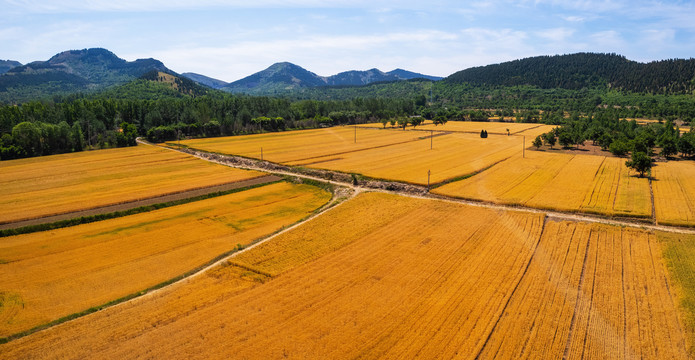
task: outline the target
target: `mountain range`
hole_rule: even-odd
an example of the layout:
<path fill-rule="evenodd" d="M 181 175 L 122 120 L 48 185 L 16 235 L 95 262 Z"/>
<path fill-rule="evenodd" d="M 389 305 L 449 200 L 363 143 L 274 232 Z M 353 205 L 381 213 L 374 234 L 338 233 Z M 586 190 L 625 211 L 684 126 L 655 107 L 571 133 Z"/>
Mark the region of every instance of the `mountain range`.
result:
<path fill-rule="evenodd" d="M 0 76 L 0 101 L 15 103 L 60 94 L 98 90 L 132 81 L 145 74 L 152 71 L 161 71 L 167 73 L 174 73 L 156 59 L 140 59 L 130 62 L 120 58 L 108 50 L 99 48 L 90 49 L 65 51 L 58 54 L 46 61 L 37 61 L 24 65 L 13 67 Z"/>
<path fill-rule="evenodd" d="M 281 90 L 325 86 L 363 85 L 375 82 L 405 80 L 413 78 L 424 78 L 437 81 L 441 78 L 419 74 L 399 69 L 385 73 L 377 69 L 362 71 L 349 71 L 327 77 L 319 76 L 291 63 L 277 63 L 262 71 L 232 83 L 228 83 L 199 74 L 191 73 L 177 74 L 166 67 L 161 61 L 154 59 L 140 59 L 130 62 L 120 58 L 108 50 L 101 48 L 63 51 L 46 61 L 35 61 L 25 65 L 12 60 L 0 61 L 0 102 L 11 103 L 19 103 L 35 99 L 80 92 L 97 91 L 136 80 L 145 74 L 159 72 L 190 80 L 210 88 L 230 92 L 242 92 L 252 94 L 266 94 Z M 202 93 L 198 89 L 193 93 Z"/>
<path fill-rule="evenodd" d="M 616 54 L 579 53 L 566 55 L 540 56 L 462 70 L 443 79 L 399 69 L 387 72 L 376 69 L 343 72 L 330 76 L 321 76 L 289 62 L 278 62 L 264 70 L 230 83 L 193 73 L 176 74 L 157 59 L 140 59 L 130 62 L 120 58 L 106 49 L 94 48 L 61 52 L 46 61 L 36 61 L 25 65 L 9 60 L 0 61 L 0 103 L 16 104 L 28 101 L 75 93 L 108 91 L 119 96 L 130 96 L 138 91 L 141 96 L 170 96 L 177 91 L 179 96 L 199 96 L 215 90 L 256 95 L 288 94 L 309 89 L 314 94 L 329 91 L 346 91 L 361 97 L 360 86 L 394 82 L 405 84 L 404 80 L 421 79 L 426 82 L 436 81 L 442 86 L 529 86 L 578 90 L 586 88 L 609 89 L 634 92 L 672 94 L 695 94 L 695 59 L 674 59 L 642 63 L 629 60 Z M 156 94 L 161 89 L 166 89 L 167 95 Z M 411 92 L 400 96 L 411 97 Z"/>
<path fill-rule="evenodd" d="M 301 67 L 288 62 L 280 62 L 272 65 L 266 69 L 234 82 L 227 84 L 219 89 L 234 93 L 265 94 L 296 89 L 327 86 L 359 86 L 379 82 L 385 82 L 407 80 L 415 78 L 421 78 L 434 81 L 441 80 L 441 77 L 430 76 L 399 69 L 388 72 L 383 72 L 376 68 L 364 71 L 353 70 L 326 77 L 320 76 Z"/>

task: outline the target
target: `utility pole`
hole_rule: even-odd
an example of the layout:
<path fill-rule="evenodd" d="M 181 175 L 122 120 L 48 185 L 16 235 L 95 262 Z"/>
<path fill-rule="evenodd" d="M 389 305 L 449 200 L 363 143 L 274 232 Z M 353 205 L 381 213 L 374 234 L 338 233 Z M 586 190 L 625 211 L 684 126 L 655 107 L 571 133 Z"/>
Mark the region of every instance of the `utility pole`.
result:
<path fill-rule="evenodd" d="M 427 192 L 431 191 L 430 190 L 430 178 L 431 172 L 428 168 L 428 173 L 427 188 Z"/>
<path fill-rule="evenodd" d="M 357 127 L 355 124 L 354 129 L 354 143 L 356 143 L 356 133 Z"/>

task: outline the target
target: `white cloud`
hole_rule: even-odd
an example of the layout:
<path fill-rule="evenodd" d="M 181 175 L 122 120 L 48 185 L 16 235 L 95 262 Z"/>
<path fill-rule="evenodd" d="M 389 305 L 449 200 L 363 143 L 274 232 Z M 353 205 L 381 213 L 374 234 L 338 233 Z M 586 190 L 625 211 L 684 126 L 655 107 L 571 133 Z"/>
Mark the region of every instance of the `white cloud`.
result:
<path fill-rule="evenodd" d="M 614 52 L 619 53 L 625 49 L 627 44 L 620 33 L 614 30 L 608 30 L 595 33 L 589 36 L 590 42 L 591 40 L 590 46 L 595 49 L 599 51 L 610 52 Z"/>
<path fill-rule="evenodd" d="M 570 22 L 581 23 L 585 21 L 586 19 L 585 17 L 581 16 L 563 16 L 562 18 L 566 21 Z"/>
<path fill-rule="evenodd" d="M 552 29 L 545 29 L 541 31 L 536 32 L 535 35 L 539 38 L 554 42 L 566 42 L 576 32 L 574 29 L 566 28 L 554 28 Z"/>
<path fill-rule="evenodd" d="M 20 11 L 28 13 L 65 13 L 98 12 L 123 12 L 162 11 L 218 8 L 235 9 L 292 8 L 357 8 L 372 9 L 376 11 L 384 10 L 388 11 L 393 7 L 400 9 L 427 9 L 429 4 L 413 0 L 401 1 L 397 3 L 387 0 L 256 0 L 252 1 L 244 0 L 199 0 L 195 1 L 185 0 L 92 0 L 88 1 L 80 0 L 57 0 L 53 1 L 47 0 L 40 1 L 22 0 L 1 0 L 0 7 L 13 11 Z"/>

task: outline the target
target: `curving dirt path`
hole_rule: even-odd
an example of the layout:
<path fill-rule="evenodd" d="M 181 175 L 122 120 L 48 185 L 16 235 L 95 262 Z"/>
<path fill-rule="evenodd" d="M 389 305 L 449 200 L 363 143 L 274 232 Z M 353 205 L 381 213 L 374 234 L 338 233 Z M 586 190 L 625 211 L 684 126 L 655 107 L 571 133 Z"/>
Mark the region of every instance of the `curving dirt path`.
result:
<path fill-rule="evenodd" d="M 187 149 L 176 149 L 164 147 L 173 151 L 180 151 L 204 160 L 227 166 L 243 169 L 261 171 L 269 173 L 302 178 L 350 188 L 361 191 L 374 191 L 390 193 L 404 196 L 427 199 L 433 199 L 472 206 L 508 211 L 517 211 L 546 214 L 548 219 L 601 223 L 609 225 L 628 227 L 675 233 L 695 234 L 695 228 L 690 228 L 660 225 L 653 223 L 648 223 L 638 220 L 624 220 L 588 214 L 555 211 L 535 208 L 518 205 L 503 205 L 482 201 L 473 201 L 429 193 L 426 187 L 392 181 L 366 180 L 360 180 L 355 183 L 349 174 L 327 170 L 311 169 L 302 169 L 264 161 L 234 156 L 222 155 Z M 160 146 L 152 144 L 143 142 L 144 145 Z"/>

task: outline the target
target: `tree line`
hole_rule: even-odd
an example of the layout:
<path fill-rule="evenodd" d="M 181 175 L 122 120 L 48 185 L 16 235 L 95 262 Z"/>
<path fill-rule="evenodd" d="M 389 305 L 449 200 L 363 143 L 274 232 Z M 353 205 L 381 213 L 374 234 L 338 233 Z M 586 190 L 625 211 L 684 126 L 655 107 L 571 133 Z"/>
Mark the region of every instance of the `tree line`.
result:
<path fill-rule="evenodd" d="M 218 93 L 198 97 L 164 98 L 152 100 L 72 96 L 61 102 L 49 101 L 37 101 L 15 106 L 0 106 L 0 156 L 2 160 L 102 148 L 133 145 L 135 137 L 142 136 L 156 142 L 174 140 L 180 137 L 221 136 L 317 127 L 378 121 L 383 118 L 413 115 L 417 110 L 413 100 L 393 99 L 357 99 L 339 101 L 293 100 L 280 98 L 241 96 Z"/>

